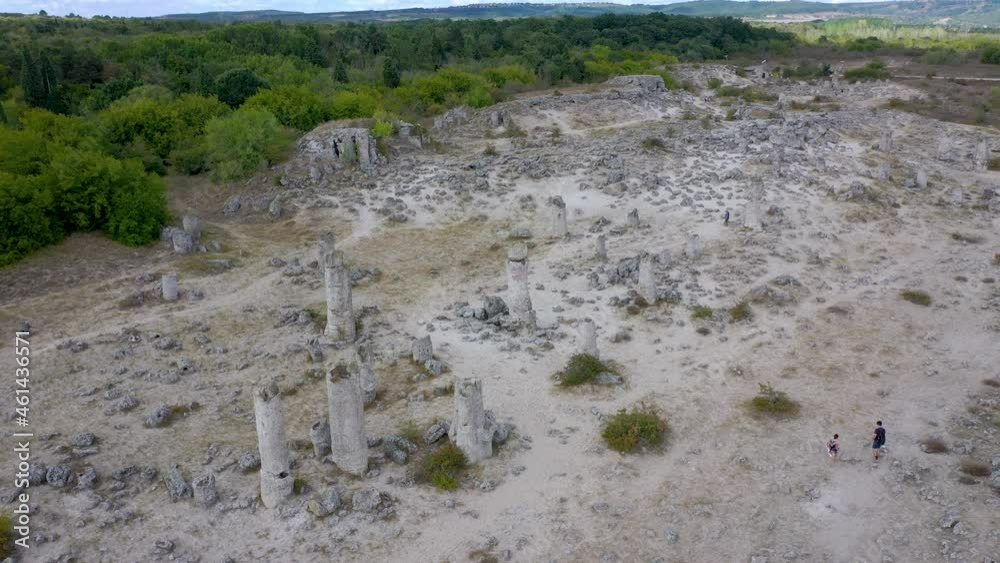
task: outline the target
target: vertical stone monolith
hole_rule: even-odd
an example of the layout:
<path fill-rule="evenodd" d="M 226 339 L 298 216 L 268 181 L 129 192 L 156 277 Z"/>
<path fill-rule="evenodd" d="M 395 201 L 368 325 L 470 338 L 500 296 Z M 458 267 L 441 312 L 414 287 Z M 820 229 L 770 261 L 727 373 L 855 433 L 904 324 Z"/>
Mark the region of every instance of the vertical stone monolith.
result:
<path fill-rule="evenodd" d="M 881 134 L 878 146 L 879 150 L 883 152 L 891 152 L 893 149 L 893 135 L 891 130 L 884 130 Z"/>
<path fill-rule="evenodd" d="M 580 339 L 580 343 L 579 352 L 583 354 L 587 354 L 596 358 L 600 358 L 597 343 L 596 325 L 590 318 L 582 320 L 579 327 Z"/>
<path fill-rule="evenodd" d="M 454 417 L 449 430 L 449 438 L 456 446 L 462 450 L 471 465 L 493 456 L 492 443 L 492 429 L 488 427 L 487 420 L 483 404 L 481 379 L 475 378 L 464 378 L 455 380 L 455 408 Z"/>
<path fill-rule="evenodd" d="M 331 459 L 343 471 L 356 475 L 362 475 L 367 471 L 368 465 L 367 439 L 364 432 L 364 415 L 360 377 L 360 371 L 356 365 L 349 366 L 342 361 L 329 371 L 327 378 L 327 392 L 329 412 Z"/>
<path fill-rule="evenodd" d="M 640 222 L 638 210 L 637 208 L 633 208 L 627 215 L 627 224 L 629 227 L 636 228 L 640 226 Z"/>
<path fill-rule="evenodd" d="M 433 347 L 430 335 L 428 335 L 422 338 L 416 339 L 411 343 L 411 350 L 412 360 L 421 364 L 433 358 Z"/>
<path fill-rule="evenodd" d="M 197 243 L 201 238 L 203 223 L 199 217 L 191 215 L 186 215 L 182 217 L 182 225 L 183 229 L 191 238 L 193 242 Z"/>
<path fill-rule="evenodd" d="M 986 140 L 984 139 L 978 142 L 973 156 L 974 164 L 974 168 L 977 170 L 982 171 L 987 169 L 990 158 L 990 151 Z"/>
<path fill-rule="evenodd" d="M 744 211 L 743 220 L 743 227 L 754 230 L 762 230 L 764 225 L 761 207 L 763 199 L 763 187 L 759 185 L 751 189 Z"/>
<path fill-rule="evenodd" d="M 936 152 L 936 156 L 937 160 L 941 161 L 945 161 L 949 158 L 950 146 L 951 145 L 950 140 L 946 135 L 942 135 L 939 139 Z"/>
<path fill-rule="evenodd" d="M 262 503 L 268 508 L 273 508 L 279 505 L 292 493 L 294 479 L 291 472 L 280 391 L 277 384 L 273 379 L 260 385 L 255 389 L 254 398 L 256 426 L 261 463 L 260 476 L 260 490 Z"/>
<path fill-rule="evenodd" d="M 353 310 L 350 271 L 344 261 L 343 252 L 332 250 L 325 254 L 323 258 L 324 276 L 326 288 L 327 312 L 327 322 L 325 330 L 325 334 L 341 342 L 353 342 L 356 338 L 356 324 Z"/>
<path fill-rule="evenodd" d="M 328 422 L 325 418 L 316 422 L 311 426 L 310 433 L 310 438 L 314 448 L 314 453 L 317 459 L 321 459 L 325 456 L 330 453 L 330 446 L 331 438 L 330 427 Z"/>
<path fill-rule="evenodd" d="M 686 253 L 689 259 L 695 259 L 701 257 L 701 246 L 700 235 L 692 233 L 688 235 L 687 240 Z"/>
<path fill-rule="evenodd" d="M 653 254 L 643 252 L 639 258 L 638 281 L 638 293 L 648 304 L 654 304 L 657 300 L 657 291 L 655 273 L 655 263 Z"/>
<path fill-rule="evenodd" d="M 567 215 L 567 208 L 563 199 L 559 196 L 555 196 L 549 199 L 549 207 L 551 208 L 552 220 L 552 232 L 554 237 L 564 237 L 568 234 Z"/>
<path fill-rule="evenodd" d="M 928 180 L 926 171 L 922 169 L 917 169 L 915 176 L 915 184 L 917 189 L 924 190 L 926 189 L 928 184 Z"/>
<path fill-rule="evenodd" d="M 595 258 L 600 261 L 607 261 L 606 235 L 599 235 L 596 240 L 595 253 Z"/>
<path fill-rule="evenodd" d="M 511 316 L 518 320 L 525 322 L 533 322 L 534 316 L 530 296 L 528 275 L 529 271 L 527 246 L 523 243 L 516 243 L 508 250 L 507 271 L 508 295 L 508 306 Z"/>
<path fill-rule="evenodd" d="M 374 368 L 372 364 L 373 356 L 370 346 L 367 344 L 362 344 L 355 347 L 355 360 L 359 368 L 363 405 L 367 406 L 373 403 L 377 397 L 378 381 Z"/>
<path fill-rule="evenodd" d="M 164 300 L 171 301 L 177 300 L 179 297 L 178 281 L 176 272 L 169 272 L 171 273 L 164 274 L 161 279 L 161 293 Z"/>
<path fill-rule="evenodd" d="M 325 258 L 327 255 L 335 250 L 335 244 L 336 238 L 334 232 L 326 232 L 319 236 L 318 244 L 319 242 L 319 263 L 322 268 L 325 263 Z"/>

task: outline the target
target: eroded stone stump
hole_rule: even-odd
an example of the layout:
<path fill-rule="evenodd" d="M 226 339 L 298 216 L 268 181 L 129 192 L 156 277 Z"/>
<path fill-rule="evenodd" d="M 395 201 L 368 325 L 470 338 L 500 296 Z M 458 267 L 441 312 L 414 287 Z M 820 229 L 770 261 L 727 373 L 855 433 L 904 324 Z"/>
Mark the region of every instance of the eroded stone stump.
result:
<path fill-rule="evenodd" d="M 529 280 L 528 249 L 524 243 L 517 243 L 508 250 L 507 271 L 508 293 L 508 306 L 511 316 L 520 321 L 533 323 L 534 317 L 529 289 Z"/>
<path fill-rule="evenodd" d="M 324 276 L 326 289 L 327 311 L 327 323 L 325 329 L 325 334 L 338 341 L 345 342 L 354 342 L 356 338 L 356 323 L 353 310 L 350 271 L 345 263 L 343 253 L 338 251 L 329 251 L 323 256 Z"/>

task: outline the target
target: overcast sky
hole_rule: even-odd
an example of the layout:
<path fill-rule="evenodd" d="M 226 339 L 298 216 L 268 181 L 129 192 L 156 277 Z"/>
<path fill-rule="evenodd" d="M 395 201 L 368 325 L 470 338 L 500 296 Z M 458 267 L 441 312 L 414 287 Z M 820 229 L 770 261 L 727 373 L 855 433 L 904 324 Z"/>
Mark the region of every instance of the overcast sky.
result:
<path fill-rule="evenodd" d="M 33 13 L 44 10 L 51 15 L 64 15 L 71 13 L 85 16 L 106 15 L 134 17 L 153 16 L 174 13 L 193 13 L 213 11 L 233 11 L 271 9 L 306 12 L 324 12 L 366 10 L 379 10 L 414 7 L 437 7 L 487 2 L 472 0 L 339 0 L 334 2 L 318 0 L 102 0 L 0 0 L 0 12 Z M 619 3 L 665 4 L 682 0 L 627 0 Z M 530 0 L 536 3 L 560 3 L 566 0 Z"/>

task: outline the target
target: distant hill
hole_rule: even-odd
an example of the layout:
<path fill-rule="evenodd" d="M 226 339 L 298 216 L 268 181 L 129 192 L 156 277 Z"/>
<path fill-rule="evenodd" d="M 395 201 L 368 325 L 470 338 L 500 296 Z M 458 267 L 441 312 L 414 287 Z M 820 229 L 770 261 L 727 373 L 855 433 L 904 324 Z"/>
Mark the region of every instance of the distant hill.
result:
<path fill-rule="evenodd" d="M 655 12 L 695 16 L 728 16 L 754 18 L 815 15 L 819 18 L 861 16 L 879 16 L 906 23 L 946 23 L 969 27 L 1000 26 L 1000 0 L 907 0 L 871 3 L 829 3 L 794 0 L 778 2 L 764 1 L 697 0 L 656 5 L 597 3 L 534 4 L 530 3 L 476 4 L 437 8 L 412 8 L 395 10 L 310 13 L 269 10 L 234 12 L 210 12 L 194 14 L 172 14 L 161 17 L 172 19 L 189 19 L 210 22 L 237 22 L 278 21 L 291 23 L 328 22 L 401 21 L 423 19 L 493 19 L 558 16 L 562 15 L 593 16 L 604 14 L 645 14 Z"/>

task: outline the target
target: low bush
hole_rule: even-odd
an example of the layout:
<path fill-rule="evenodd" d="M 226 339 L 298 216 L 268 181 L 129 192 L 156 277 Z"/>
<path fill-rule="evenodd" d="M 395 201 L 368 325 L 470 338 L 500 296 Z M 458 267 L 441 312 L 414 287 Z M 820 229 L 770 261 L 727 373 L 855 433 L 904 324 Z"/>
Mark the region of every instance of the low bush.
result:
<path fill-rule="evenodd" d="M 890 78 L 891 75 L 884 62 L 876 59 L 859 68 L 850 69 L 844 72 L 844 79 L 852 83 L 861 81 L 884 80 Z"/>
<path fill-rule="evenodd" d="M 467 466 L 467 459 L 464 453 L 456 446 L 449 441 L 435 450 L 424 455 L 418 464 L 415 477 L 419 482 L 431 483 L 441 490 L 452 490 L 457 489 L 462 470 Z"/>
<path fill-rule="evenodd" d="M 923 306 L 930 306 L 932 302 L 932 298 L 925 292 L 913 290 L 905 290 L 900 293 L 900 297 L 906 301 Z"/>
<path fill-rule="evenodd" d="M 983 237 L 975 235 L 968 235 L 961 233 L 950 233 L 950 237 L 954 240 L 965 243 L 973 244 L 977 244 L 983 242 Z"/>
<path fill-rule="evenodd" d="M 647 449 L 661 446 L 669 430 L 667 422 L 661 418 L 655 408 L 643 404 L 628 411 L 621 409 L 614 415 L 610 417 L 602 432 L 601 436 L 609 447 L 621 453 L 631 453 L 640 448 Z"/>
<path fill-rule="evenodd" d="M 759 385 L 758 395 L 751 399 L 750 406 L 753 411 L 764 414 L 779 415 L 794 415 L 799 411 L 800 405 L 795 401 L 789 398 L 786 393 L 775 389 L 768 383 Z"/>
<path fill-rule="evenodd" d="M 616 370 L 599 359 L 588 354 L 581 353 L 572 356 L 563 370 L 555 375 L 561 386 L 576 386 L 588 383 L 595 383 L 599 375 L 603 373 L 608 373 L 617 374 Z"/>
<path fill-rule="evenodd" d="M 658 138 L 654 137 L 648 137 L 643 140 L 641 144 L 643 149 L 648 151 L 659 150 L 663 150 L 665 146 L 662 140 Z"/>
<path fill-rule="evenodd" d="M 732 322 L 740 322 L 740 321 L 752 318 L 752 311 L 748 302 L 746 301 L 742 301 L 729 309 L 729 315 Z"/>
<path fill-rule="evenodd" d="M 971 476 L 982 477 L 988 477 L 991 473 L 991 467 L 989 463 L 979 461 L 969 458 L 965 458 L 960 461 L 959 467 L 959 471 Z"/>
<path fill-rule="evenodd" d="M 949 449 L 945 441 L 938 437 L 928 437 L 921 441 L 921 449 L 926 453 L 946 453 Z"/>
<path fill-rule="evenodd" d="M 697 305 L 692 308 L 691 318 L 695 320 L 702 319 L 711 319 L 713 315 L 713 309 L 710 307 L 702 305 Z"/>
<path fill-rule="evenodd" d="M 723 82 L 720 78 L 712 77 L 707 80 L 707 84 L 708 88 L 712 89 L 716 89 L 722 86 Z"/>
<path fill-rule="evenodd" d="M 408 419 L 403 421 L 398 431 L 398 435 L 415 444 L 419 441 L 423 434 L 413 419 Z"/>
<path fill-rule="evenodd" d="M 11 515 L 7 513 L 0 513 L 0 559 L 6 559 L 14 556 L 15 551 L 15 547 L 13 535 L 13 521 Z"/>

